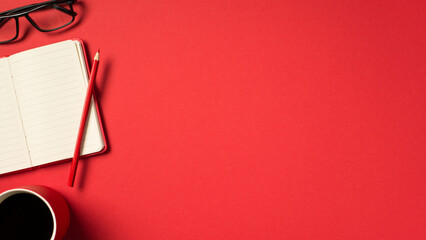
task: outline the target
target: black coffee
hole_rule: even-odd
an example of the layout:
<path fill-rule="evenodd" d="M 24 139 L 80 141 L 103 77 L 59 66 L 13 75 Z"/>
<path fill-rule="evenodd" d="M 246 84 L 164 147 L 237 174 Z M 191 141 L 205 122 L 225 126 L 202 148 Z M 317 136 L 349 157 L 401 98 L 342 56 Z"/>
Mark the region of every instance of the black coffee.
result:
<path fill-rule="evenodd" d="M 47 205 L 40 199 L 34 195 L 26 193 L 20 193 L 9 197 L 0 203 L 0 240 L 19 239 L 33 239 L 42 240 L 51 238 L 53 231 L 53 217 Z"/>

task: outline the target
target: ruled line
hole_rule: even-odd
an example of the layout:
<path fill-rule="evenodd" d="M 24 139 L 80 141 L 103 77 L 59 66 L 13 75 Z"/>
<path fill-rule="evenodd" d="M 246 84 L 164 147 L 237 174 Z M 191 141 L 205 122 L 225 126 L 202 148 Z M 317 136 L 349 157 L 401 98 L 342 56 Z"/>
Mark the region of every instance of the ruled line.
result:
<path fill-rule="evenodd" d="M 77 135 L 88 79 L 85 69 L 85 62 L 81 48 L 72 41 L 66 41 L 61 43 L 46 46 L 21 53 L 11 57 L 11 67 L 14 73 L 14 80 L 16 84 L 16 93 L 19 100 L 20 111 L 27 136 L 27 141 L 33 163 L 36 165 L 72 157 L 74 147 Z M 99 150 L 103 146 L 102 137 L 100 133 L 96 112 L 92 103 L 83 145 L 82 149 L 88 150 L 88 146 L 94 146 L 89 149 Z"/>

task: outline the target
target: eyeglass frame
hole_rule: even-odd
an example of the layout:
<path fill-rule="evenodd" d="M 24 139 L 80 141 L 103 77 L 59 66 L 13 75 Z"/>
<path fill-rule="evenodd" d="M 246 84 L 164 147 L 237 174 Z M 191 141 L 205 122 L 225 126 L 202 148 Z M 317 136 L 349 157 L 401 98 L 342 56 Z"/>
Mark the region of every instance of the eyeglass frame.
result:
<path fill-rule="evenodd" d="M 0 23 L 5 20 L 13 18 L 15 20 L 16 28 L 16 35 L 12 39 L 4 41 L 0 41 L 0 44 L 8 43 L 17 39 L 19 35 L 19 17 L 25 17 L 38 31 L 43 32 L 49 32 L 58 30 L 67 26 L 74 22 L 77 13 L 74 11 L 72 5 L 78 0 L 50 0 L 44 2 L 32 4 L 20 7 L 3 12 L 0 13 Z M 29 13 L 46 8 L 46 7 L 50 7 L 54 8 L 71 16 L 73 18 L 67 23 L 59 27 L 52 29 L 48 29 L 48 30 L 40 28 L 37 24 L 29 15 Z M 56 5 L 58 4 L 62 4 L 65 3 L 71 8 L 67 9 Z"/>

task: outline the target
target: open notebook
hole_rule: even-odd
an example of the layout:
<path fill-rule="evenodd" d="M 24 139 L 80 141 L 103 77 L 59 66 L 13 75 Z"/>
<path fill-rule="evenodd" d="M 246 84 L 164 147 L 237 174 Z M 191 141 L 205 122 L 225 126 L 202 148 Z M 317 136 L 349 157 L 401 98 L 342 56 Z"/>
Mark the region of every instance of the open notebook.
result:
<path fill-rule="evenodd" d="M 82 42 L 76 40 L 65 41 L 32 49 L 12 55 L 8 57 L 0 58 L 0 174 L 19 170 L 72 158 L 77 136 L 88 80 L 88 74 Z M 97 108 L 92 97 L 81 153 L 85 155 L 103 151 L 106 146 Z"/>

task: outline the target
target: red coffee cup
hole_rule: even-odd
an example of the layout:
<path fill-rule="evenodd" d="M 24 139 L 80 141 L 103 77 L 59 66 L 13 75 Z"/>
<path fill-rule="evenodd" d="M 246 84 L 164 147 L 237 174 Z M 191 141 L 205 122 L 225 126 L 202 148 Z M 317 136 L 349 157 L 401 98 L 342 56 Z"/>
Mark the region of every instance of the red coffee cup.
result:
<path fill-rule="evenodd" d="M 70 218 L 70 214 L 68 204 L 61 194 L 49 187 L 33 185 L 8 190 L 0 194 L 0 239 L 35 239 L 58 240 L 64 237 L 68 229 Z"/>

